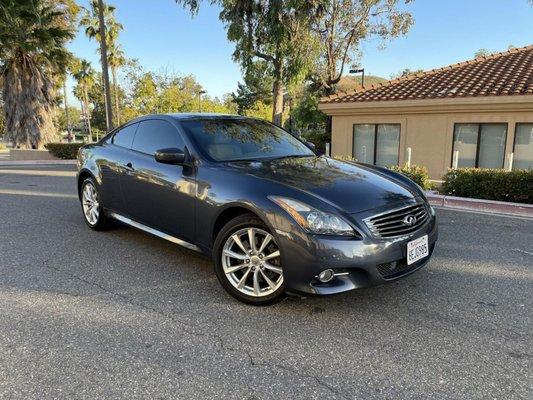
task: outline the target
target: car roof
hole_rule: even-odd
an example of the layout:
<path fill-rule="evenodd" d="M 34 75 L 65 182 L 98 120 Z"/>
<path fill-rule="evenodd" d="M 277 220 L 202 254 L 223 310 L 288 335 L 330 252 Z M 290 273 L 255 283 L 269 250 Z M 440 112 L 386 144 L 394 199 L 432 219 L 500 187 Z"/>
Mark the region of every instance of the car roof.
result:
<path fill-rule="evenodd" d="M 134 123 L 138 123 L 144 120 L 154 119 L 171 120 L 181 121 L 190 120 L 202 119 L 223 120 L 233 119 L 234 120 L 250 120 L 263 121 L 263 120 L 252 117 L 231 114 L 211 113 L 163 113 L 161 114 L 150 114 L 141 116 L 133 119 L 127 122 L 121 126 L 116 129 L 120 129 L 124 126 L 126 126 Z"/>

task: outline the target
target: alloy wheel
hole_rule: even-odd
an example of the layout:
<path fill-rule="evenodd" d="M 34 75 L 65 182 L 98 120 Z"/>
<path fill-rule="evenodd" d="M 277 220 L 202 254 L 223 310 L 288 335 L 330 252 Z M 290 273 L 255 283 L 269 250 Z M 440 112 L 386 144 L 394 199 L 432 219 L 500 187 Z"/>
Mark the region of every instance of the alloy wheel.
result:
<path fill-rule="evenodd" d="M 96 225 L 98 221 L 100 212 L 99 208 L 98 195 L 95 187 L 91 182 L 87 182 L 84 186 L 82 194 L 82 204 L 84 215 L 87 221 L 91 225 Z"/>
<path fill-rule="evenodd" d="M 269 295 L 278 290 L 283 283 L 283 275 L 281 265 L 281 254 L 273 236 L 264 230 L 256 227 L 247 227 L 239 230 L 229 236 L 224 245 L 221 256 L 222 265 L 225 276 L 234 287 L 242 293 L 254 297 L 261 297 Z"/>

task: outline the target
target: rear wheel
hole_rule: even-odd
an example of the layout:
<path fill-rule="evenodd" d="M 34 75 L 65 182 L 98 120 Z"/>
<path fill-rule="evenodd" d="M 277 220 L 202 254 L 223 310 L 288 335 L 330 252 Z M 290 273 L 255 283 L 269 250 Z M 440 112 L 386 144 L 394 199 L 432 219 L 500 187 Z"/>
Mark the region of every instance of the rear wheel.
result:
<path fill-rule="evenodd" d="M 220 232 L 215 242 L 215 271 L 219 280 L 228 293 L 242 302 L 255 305 L 266 305 L 274 303 L 282 299 L 284 295 L 284 289 L 283 272 L 281 264 L 281 253 L 274 237 L 263 222 L 254 216 L 246 214 L 238 217 L 229 222 Z"/>
<path fill-rule="evenodd" d="M 89 227 L 95 230 L 104 230 L 108 225 L 108 219 L 104 214 L 96 184 L 93 178 L 89 177 L 83 181 L 81 191 L 81 204 L 85 222 L 86 222 Z"/>

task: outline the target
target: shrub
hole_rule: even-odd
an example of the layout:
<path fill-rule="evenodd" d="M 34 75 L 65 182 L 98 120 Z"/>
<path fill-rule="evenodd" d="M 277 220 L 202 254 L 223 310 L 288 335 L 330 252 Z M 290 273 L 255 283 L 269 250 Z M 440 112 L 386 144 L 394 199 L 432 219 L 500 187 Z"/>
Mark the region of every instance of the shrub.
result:
<path fill-rule="evenodd" d="M 54 156 L 61 159 L 76 159 L 79 148 L 84 144 L 82 143 L 49 143 L 45 144 L 45 148 Z"/>
<path fill-rule="evenodd" d="M 418 184 L 421 188 L 425 190 L 429 190 L 434 187 L 430 181 L 428 170 L 426 167 L 422 166 L 413 165 L 409 167 L 405 165 L 401 167 L 399 166 L 392 166 L 388 168 L 393 171 L 398 172 L 406 176 Z"/>
<path fill-rule="evenodd" d="M 6 150 L 7 148 L 7 147 L 4 143 L 0 142 L 0 150 Z"/>
<path fill-rule="evenodd" d="M 533 170 L 525 170 L 507 171 L 499 169 L 482 169 L 467 168 L 463 169 L 450 169 L 443 177 L 444 181 L 442 187 L 443 194 L 463 197 L 476 198 L 492 200 L 533 204 Z"/>

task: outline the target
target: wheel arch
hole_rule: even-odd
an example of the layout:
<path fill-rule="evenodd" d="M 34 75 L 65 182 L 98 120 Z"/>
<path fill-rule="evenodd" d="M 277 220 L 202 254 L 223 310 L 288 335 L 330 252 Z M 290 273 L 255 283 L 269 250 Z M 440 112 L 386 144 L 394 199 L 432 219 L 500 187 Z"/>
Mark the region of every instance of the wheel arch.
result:
<path fill-rule="evenodd" d="M 91 178 L 96 181 L 96 179 L 94 175 L 90 170 L 86 169 L 82 169 L 78 174 L 77 190 L 78 194 L 78 198 L 81 199 L 81 187 L 84 180 L 90 177 Z"/>
<path fill-rule="evenodd" d="M 228 222 L 237 217 L 244 214 L 251 214 L 258 218 L 264 223 L 271 229 L 267 220 L 260 215 L 254 208 L 247 204 L 238 203 L 234 203 L 229 205 L 219 212 L 217 216 L 214 221 L 213 226 L 211 238 L 211 243 L 215 242 L 216 238 L 222 229 Z"/>

